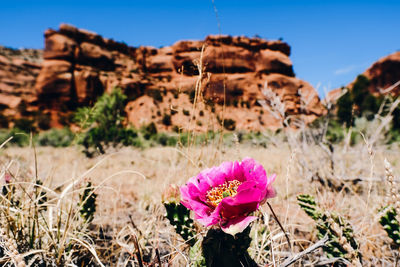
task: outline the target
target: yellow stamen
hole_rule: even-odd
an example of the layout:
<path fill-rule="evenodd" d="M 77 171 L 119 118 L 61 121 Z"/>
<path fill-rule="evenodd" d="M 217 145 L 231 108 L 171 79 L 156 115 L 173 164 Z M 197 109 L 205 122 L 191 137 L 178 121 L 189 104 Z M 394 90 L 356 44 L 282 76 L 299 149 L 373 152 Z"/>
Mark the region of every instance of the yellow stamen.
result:
<path fill-rule="evenodd" d="M 220 202 L 226 197 L 232 196 L 230 197 L 234 197 L 237 193 L 237 189 L 240 185 L 242 183 L 237 180 L 233 180 L 231 181 L 225 182 L 225 183 L 210 189 L 206 194 L 207 200 L 208 203 L 215 207 L 217 207 Z"/>

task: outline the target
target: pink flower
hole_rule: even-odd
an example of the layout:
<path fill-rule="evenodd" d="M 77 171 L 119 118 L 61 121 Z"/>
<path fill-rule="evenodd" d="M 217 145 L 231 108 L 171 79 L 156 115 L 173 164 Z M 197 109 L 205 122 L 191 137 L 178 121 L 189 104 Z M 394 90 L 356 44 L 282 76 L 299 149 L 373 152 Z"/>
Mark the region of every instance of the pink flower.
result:
<path fill-rule="evenodd" d="M 248 215 L 252 212 L 256 211 L 259 207 L 267 198 L 271 198 L 275 196 L 275 191 L 271 184 L 276 178 L 275 173 L 268 178 L 264 168 L 252 158 L 246 158 L 241 162 L 224 162 L 219 166 L 204 170 L 194 177 L 190 178 L 188 183 L 180 188 L 181 194 L 181 203 L 187 208 L 195 212 L 195 219 L 205 226 L 209 226 L 219 224 L 224 232 L 234 235 L 239 232 L 242 232 L 256 217 Z"/>
<path fill-rule="evenodd" d="M 4 179 L 7 184 L 11 182 L 12 177 L 11 176 L 9 173 L 5 173 L 4 175 Z"/>

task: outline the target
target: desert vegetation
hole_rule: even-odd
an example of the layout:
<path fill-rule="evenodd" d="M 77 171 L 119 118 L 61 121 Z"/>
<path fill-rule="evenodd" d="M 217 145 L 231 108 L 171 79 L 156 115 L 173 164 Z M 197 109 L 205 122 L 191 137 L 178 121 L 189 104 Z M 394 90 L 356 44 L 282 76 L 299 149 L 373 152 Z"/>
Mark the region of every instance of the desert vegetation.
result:
<path fill-rule="evenodd" d="M 281 120 L 282 124 L 279 130 L 254 133 L 235 131 L 233 119 L 219 117 L 221 128 L 205 133 L 176 131 L 172 133 L 159 132 L 155 124 L 148 124 L 139 129 L 125 125 L 123 105 L 126 97 L 119 88 L 99 98 L 93 106 L 77 110 L 74 121 L 80 126 L 78 131 L 52 129 L 41 133 L 25 132 L 17 128 L 2 132 L 1 160 L 1 264 L 7 266 L 216 266 L 214 254 L 231 259 L 240 254 L 245 266 L 395 266 L 399 259 L 399 199 L 397 186 L 399 149 L 397 127 L 398 100 L 389 96 L 376 98 L 372 95 L 363 98 L 354 91 L 345 91 L 336 104 L 326 102 L 327 114 L 310 124 L 298 116 L 292 117 L 286 113 L 284 103 L 266 84 L 263 92 L 270 102 L 259 102 L 263 109 Z M 240 161 L 250 157 L 264 167 L 268 176 L 277 175 L 272 185 L 277 194 L 251 213 L 255 217 L 251 225 L 234 236 L 217 231 L 218 227 L 204 227 L 181 202 L 179 187 L 205 169 L 226 162 Z M 201 92 L 196 92 L 192 114 L 199 114 L 197 101 L 201 101 Z M 356 83 L 361 91 L 366 80 L 359 77 Z M 215 240 L 222 240 L 219 246 L 213 247 Z"/>

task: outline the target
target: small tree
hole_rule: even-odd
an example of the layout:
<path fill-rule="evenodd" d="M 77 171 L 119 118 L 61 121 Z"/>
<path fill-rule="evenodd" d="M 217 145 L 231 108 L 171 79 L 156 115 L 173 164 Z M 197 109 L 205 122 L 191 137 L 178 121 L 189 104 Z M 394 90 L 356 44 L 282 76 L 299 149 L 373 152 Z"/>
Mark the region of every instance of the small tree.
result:
<path fill-rule="evenodd" d="M 346 92 L 345 94 L 338 99 L 337 104 L 338 109 L 337 114 L 338 119 L 340 123 L 345 123 L 348 128 L 351 125 L 352 121 L 352 115 L 353 103 L 352 98 L 350 94 L 350 92 Z"/>
<path fill-rule="evenodd" d="M 125 114 L 124 110 L 126 98 L 127 98 L 122 92 L 120 88 L 114 88 L 110 94 L 105 93 L 96 102 L 93 107 L 86 107 L 78 109 L 75 115 L 75 120 L 80 126 L 83 131 L 78 142 L 85 147 L 84 152 L 87 156 L 91 156 L 96 152 L 105 153 L 105 150 L 108 146 L 120 144 L 127 145 L 134 144 L 137 137 L 136 131 L 124 127 L 123 122 L 125 118 Z"/>
<path fill-rule="evenodd" d="M 354 84 L 351 93 L 352 91 L 352 95 L 354 103 L 359 107 L 361 107 L 362 106 L 365 99 L 370 93 L 368 87 L 369 89 L 370 82 L 368 78 L 366 76 L 362 75 L 358 75 L 356 80 Z"/>

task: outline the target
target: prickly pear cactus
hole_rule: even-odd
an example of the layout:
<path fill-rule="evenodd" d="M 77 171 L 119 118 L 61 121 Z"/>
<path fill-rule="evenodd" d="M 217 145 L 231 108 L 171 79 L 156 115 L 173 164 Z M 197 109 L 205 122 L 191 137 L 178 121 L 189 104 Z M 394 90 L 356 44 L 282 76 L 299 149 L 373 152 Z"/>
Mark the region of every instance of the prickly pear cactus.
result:
<path fill-rule="evenodd" d="M 325 246 L 324 250 L 328 257 L 333 258 L 343 258 L 348 260 L 353 263 L 355 261 L 362 262 L 362 257 L 359 251 L 359 246 L 355 239 L 353 230 L 350 224 L 342 217 L 334 213 L 321 210 L 315 201 L 314 197 L 307 195 L 299 195 L 297 198 L 299 206 L 316 222 L 317 236 L 319 239 L 323 239 L 327 235 L 329 239 Z"/>
<path fill-rule="evenodd" d="M 385 209 L 384 208 L 384 213 L 380 219 L 380 224 L 381 224 L 388 235 L 392 240 L 395 245 L 395 246 L 399 247 L 400 245 L 400 226 L 399 222 L 396 217 L 397 216 L 397 212 L 396 211 L 393 207 L 390 206 Z"/>
<path fill-rule="evenodd" d="M 190 216 L 190 211 L 180 203 L 176 203 L 170 202 L 172 203 L 164 203 L 167 212 L 166 217 L 174 227 L 176 232 L 186 241 L 192 246 L 195 244 L 196 240 L 194 237 L 195 235 L 194 227 L 194 223 Z"/>
<path fill-rule="evenodd" d="M 96 211 L 96 200 L 97 194 L 94 193 L 94 189 L 92 186 L 91 182 L 88 182 L 83 192 L 84 193 L 80 195 L 80 200 L 79 204 L 80 208 L 81 206 L 80 213 L 85 222 L 89 223 L 93 220 L 95 211 Z"/>
<path fill-rule="evenodd" d="M 225 233 L 220 229 L 210 229 L 207 234 L 203 241 L 202 245 L 203 253 L 205 261 L 207 267 L 254 267 L 258 266 L 254 261 L 249 255 L 247 251 L 251 243 L 251 239 L 249 235 L 250 231 L 250 227 L 247 227 L 243 232 L 239 233 L 234 236 Z"/>
<path fill-rule="evenodd" d="M 314 197 L 313 197 L 309 195 L 298 195 L 297 198 L 299 206 L 306 212 L 306 214 L 315 220 L 316 220 L 320 219 L 321 215 L 320 211 L 319 211 L 315 201 Z"/>

